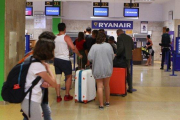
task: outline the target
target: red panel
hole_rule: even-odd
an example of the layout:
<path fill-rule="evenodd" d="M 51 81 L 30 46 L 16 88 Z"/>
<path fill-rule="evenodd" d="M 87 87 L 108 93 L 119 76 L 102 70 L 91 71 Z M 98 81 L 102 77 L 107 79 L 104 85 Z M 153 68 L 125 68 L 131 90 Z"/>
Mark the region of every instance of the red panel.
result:
<path fill-rule="evenodd" d="M 122 95 L 126 94 L 126 82 L 125 78 L 126 74 L 126 69 L 124 68 L 113 68 L 113 73 L 110 80 L 110 93 L 113 94 Z"/>

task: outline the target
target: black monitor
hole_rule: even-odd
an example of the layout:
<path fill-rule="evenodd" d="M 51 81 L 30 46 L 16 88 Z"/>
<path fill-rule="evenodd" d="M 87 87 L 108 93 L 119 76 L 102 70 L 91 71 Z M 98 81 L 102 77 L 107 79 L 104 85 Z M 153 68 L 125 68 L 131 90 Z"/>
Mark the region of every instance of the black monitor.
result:
<path fill-rule="evenodd" d="M 45 6 L 45 15 L 48 16 L 60 16 L 60 7 L 58 6 Z"/>
<path fill-rule="evenodd" d="M 109 8 L 107 7 L 93 7 L 93 16 L 98 17 L 108 17 L 109 15 Z"/>
<path fill-rule="evenodd" d="M 139 8 L 124 8 L 124 17 L 139 17 Z"/>

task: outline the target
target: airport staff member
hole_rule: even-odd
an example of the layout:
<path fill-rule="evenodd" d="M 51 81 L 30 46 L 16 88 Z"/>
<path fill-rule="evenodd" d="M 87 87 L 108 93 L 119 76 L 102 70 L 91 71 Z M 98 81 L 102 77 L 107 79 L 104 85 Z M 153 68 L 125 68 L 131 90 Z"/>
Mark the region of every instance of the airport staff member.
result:
<path fill-rule="evenodd" d="M 122 29 L 118 29 L 117 32 L 117 37 L 118 35 L 117 42 L 117 52 L 116 56 L 118 57 L 124 55 L 127 65 L 127 76 L 128 88 L 127 92 L 132 93 L 132 80 L 130 72 L 130 62 L 132 58 L 132 52 L 134 49 L 134 44 L 132 38 L 124 33 Z"/>

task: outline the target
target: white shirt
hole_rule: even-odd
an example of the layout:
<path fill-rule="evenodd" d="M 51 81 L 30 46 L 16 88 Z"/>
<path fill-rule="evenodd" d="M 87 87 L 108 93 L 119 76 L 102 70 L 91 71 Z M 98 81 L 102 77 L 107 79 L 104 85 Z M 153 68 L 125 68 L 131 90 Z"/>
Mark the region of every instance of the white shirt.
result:
<path fill-rule="evenodd" d="M 57 36 L 55 40 L 55 58 L 57 58 L 69 61 L 70 60 L 69 57 L 69 49 L 67 44 L 64 38 L 66 36 L 64 35 L 59 35 L 61 36 Z"/>
<path fill-rule="evenodd" d="M 26 91 L 31 87 L 33 80 L 35 80 L 37 76 L 36 74 L 38 74 L 38 73 L 46 71 L 46 69 L 44 65 L 39 62 L 35 62 L 30 65 L 26 79 L 25 90 Z M 33 87 L 32 92 L 31 100 L 35 102 L 41 103 L 42 99 L 42 91 L 41 87 L 40 87 L 43 82 L 42 78 L 35 87 L 34 85 L 34 89 Z M 29 93 L 28 93 L 25 98 L 28 99 L 29 99 Z"/>

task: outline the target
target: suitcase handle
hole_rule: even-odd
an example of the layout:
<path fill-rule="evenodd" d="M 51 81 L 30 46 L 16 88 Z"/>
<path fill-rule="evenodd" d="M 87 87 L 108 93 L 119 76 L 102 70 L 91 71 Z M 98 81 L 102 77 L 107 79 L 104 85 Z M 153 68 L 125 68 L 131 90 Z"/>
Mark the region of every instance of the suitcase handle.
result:
<path fill-rule="evenodd" d="M 84 70 L 91 69 L 91 65 L 87 66 L 85 64 L 85 66 Z M 83 70 L 82 65 L 82 59 L 80 59 L 80 70 Z"/>

